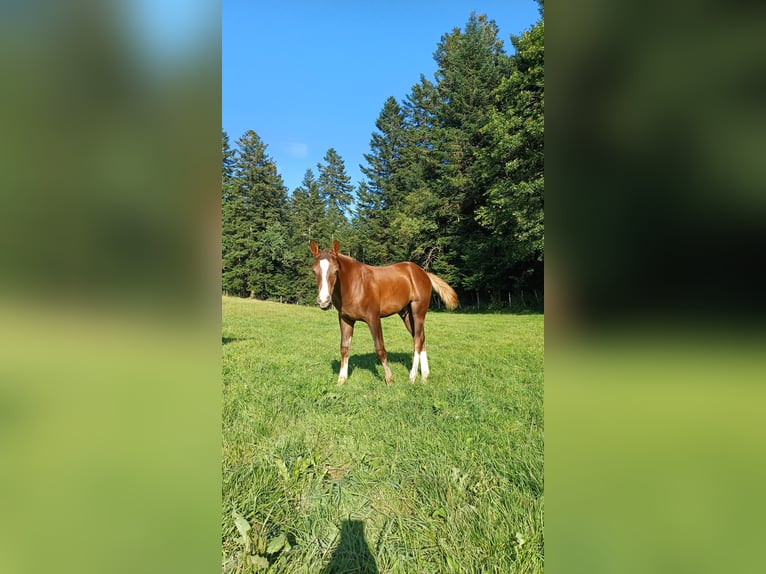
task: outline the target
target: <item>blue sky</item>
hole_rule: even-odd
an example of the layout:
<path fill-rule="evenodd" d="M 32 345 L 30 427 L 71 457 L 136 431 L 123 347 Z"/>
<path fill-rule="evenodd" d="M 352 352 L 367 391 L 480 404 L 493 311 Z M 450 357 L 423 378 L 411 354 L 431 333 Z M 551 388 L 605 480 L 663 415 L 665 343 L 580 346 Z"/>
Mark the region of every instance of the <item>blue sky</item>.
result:
<path fill-rule="evenodd" d="M 377 118 L 388 96 L 403 100 L 423 73 L 430 80 L 437 68 L 432 56 L 441 37 L 456 27 L 463 28 L 472 11 L 485 14 L 497 23 L 507 52 L 513 51 L 509 36 L 519 34 L 533 25 L 539 16 L 537 3 L 532 0 L 383 0 L 376 2 L 341 0 L 283 0 L 279 2 L 261 2 L 253 0 L 222 0 L 222 124 L 233 144 L 248 129 L 254 130 L 268 146 L 267 152 L 273 159 L 290 192 L 299 185 L 308 167 L 317 173 L 316 167 L 330 147 L 334 147 L 344 160 L 347 172 L 355 185 L 363 178 L 359 167 L 364 161 Z"/>

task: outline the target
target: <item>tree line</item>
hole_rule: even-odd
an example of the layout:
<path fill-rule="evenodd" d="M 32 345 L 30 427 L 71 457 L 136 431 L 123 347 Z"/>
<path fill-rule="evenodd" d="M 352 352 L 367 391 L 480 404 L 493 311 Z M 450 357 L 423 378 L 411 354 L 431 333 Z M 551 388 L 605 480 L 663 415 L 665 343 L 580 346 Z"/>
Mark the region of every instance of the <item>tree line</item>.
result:
<path fill-rule="evenodd" d="M 225 131 L 222 135 L 222 289 L 226 294 L 301 303 L 313 303 L 316 293 L 307 243 L 314 238 L 322 247 L 339 238 L 343 252 L 367 264 L 378 265 L 410 260 L 441 276 L 459 292 L 462 304 L 542 306 L 544 245 L 544 24 L 541 1 L 540 20 L 522 35 L 510 37 L 516 52 L 508 56 L 494 20 L 473 13 L 463 29 L 456 28 L 442 37 L 433 55 L 438 67 L 432 81 L 423 76 L 402 101 L 389 96 L 378 116 L 362 170 L 364 179 L 354 187 L 337 150 L 330 148 L 315 169 L 307 169 L 301 184 L 289 194 L 265 144 L 252 129 L 244 133 L 233 148 Z"/>

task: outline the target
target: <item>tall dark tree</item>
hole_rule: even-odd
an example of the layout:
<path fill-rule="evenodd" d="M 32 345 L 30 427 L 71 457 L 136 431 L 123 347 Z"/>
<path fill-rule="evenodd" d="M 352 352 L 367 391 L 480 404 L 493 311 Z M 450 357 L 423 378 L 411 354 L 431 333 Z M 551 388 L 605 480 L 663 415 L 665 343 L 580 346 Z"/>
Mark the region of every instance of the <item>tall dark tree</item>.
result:
<path fill-rule="evenodd" d="M 230 146 L 229 137 L 226 131 L 222 129 L 222 198 L 223 202 L 227 201 L 231 196 L 234 171 L 234 161 L 235 151 Z"/>
<path fill-rule="evenodd" d="M 355 226 L 359 231 L 359 241 L 364 244 L 365 260 L 373 264 L 382 264 L 401 258 L 402 253 L 397 247 L 397 243 L 391 240 L 390 231 L 393 217 L 402 206 L 402 202 L 408 191 L 405 151 L 407 145 L 405 115 L 401 107 L 394 97 L 390 97 L 386 101 L 376 123 L 377 131 L 372 134 L 369 154 L 365 154 L 366 165 L 359 166 L 368 180 L 360 185 L 357 191 L 357 206 L 355 221 Z"/>
<path fill-rule="evenodd" d="M 268 223 L 265 229 L 259 233 L 252 262 L 251 285 L 251 291 L 260 299 L 294 300 L 295 295 L 292 289 L 292 283 L 294 279 L 294 256 L 290 244 L 288 228 L 281 220 L 275 220 Z"/>
<path fill-rule="evenodd" d="M 404 177 L 403 152 L 406 144 L 405 135 L 405 116 L 401 107 L 394 97 L 389 97 L 386 101 L 382 110 L 376 122 L 377 131 L 372 134 L 370 145 L 371 153 L 363 155 L 368 165 L 361 166 L 362 173 L 366 176 L 369 192 L 380 196 L 378 209 L 392 209 L 397 207 L 401 200 L 406 189 L 406 184 L 400 180 Z"/>
<path fill-rule="evenodd" d="M 544 23 L 541 19 L 536 25 L 520 36 L 511 38 L 516 50 L 512 60 L 512 72 L 494 92 L 499 106 L 492 114 L 483 131 L 488 141 L 480 162 L 482 176 L 486 182 L 486 203 L 477 213 L 479 222 L 496 238 L 502 238 L 517 284 L 523 286 L 542 288 L 542 264 L 544 257 Z"/>
<path fill-rule="evenodd" d="M 248 222 L 252 218 L 253 201 L 240 194 L 235 175 L 235 163 L 238 151 L 230 148 L 228 135 L 223 131 L 222 144 L 222 290 L 230 295 L 246 296 L 248 292 L 250 261 L 255 250 L 254 236 Z"/>
<path fill-rule="evenodd" d="M 359 257 L 362 262 L 373 265 L 382 265 L 391 262 L 389 255 L 390 237 L 387 222 L 391 210 L 385 209 L 380 191 L 374 189 L 363 180 L 357 188 L 355 204 L 356 208 L 351 227 L 354 238 L 354 243 L 358 251 Z"/>
<path fill-rule="evenodd" d="M 289 202 L 289 229 L 293 259 L 293 267 L 294 279 L 292 285 L 291 300 L 303 303 L 309 303 L 315 296 L 315 285 L 308 254 L 308 242 L 313 239 L 322 245 L 329 245 L 331 233 L 323 201 L 320 195 L 318 183 L 312 169 L 307 169 L 300 186 L 294 190 Z"/>
<path fill-rule="evenodd" d="M 309 241 L 313 239 L 324 244 L 329 238 L 328 227 L 324 204 L 319 189 L 319 185 L 312 170 L 307 168 L 300 186 L 294 190 L 289 202 L 291 233 L 299 240 L 307 245 Z"/>
<path fill-rule="evenodd" d="M 325 205 L 327 219 L 332 237 L 346 240 L 350 238 L 348 217 L 353 203 L 353 186 L 350 178 L 347 174 L 344 161 L 334 148 L 330 148 L 326 153 L 323 159 L 323 163 L 318 163 L 318 187 L 320 195 Z"/>
<path fill-rule="evenodd" d="M 234 163 L 237 192 L 241 197 L 252 203 L 254 218 L 252 222 L 256 233 L 264 230 L 270 222 L 284 219 L 287 203 L 287 190 L 273 160 L 266 152 L 267 146 L 254 131 L 249 130 L 236 142 L 239 150 Z"/>
<path fill-rule="evenodd" d="M 410 93 L 404 100 L 403 107 L 405 122 L 405 144 L 402 151 L 404 175 L 400 178 L 404 183 L 404 188 L 409 191 L 420 187 L 424 182 L 433 183 L 438 179 L 440 168 L 446 158 L 441 151 L 445 146 L 440 143 L 442 132 L 439 128 L 436 115 L 439 105 L 439 97 L 436 85 L 421 75 L 419 83 L 413 86 Z"/>
<path fill-rule="evenodd" d="M 222 130 L 222 201 L 221 205 L 222 219 L 222 291 L 234 295 L 243 296 L 247 294 L 247 269 L 248 261 L 254 247 L 249 236 L 239 231 L 239 227 L 246 219 L 246 205 L 236 196 L 234 178 L 234 160 L 237 152 L 230 147 L 228 134 Z"/>
<path fill-rule="evenodd" d="M 394 259 L 411 259 L 429 270 L 438 268 L 443 251 L 445 234 L 440 224 L 446 209 L 439 200 L 437 192 L 439 174 L 443 160 L 440 143 L 441 133 L 437 124 L 438 95 L 437 86 L 421 75 L 420 82 L 414 86 L 403 102 L 404 129 L 399 172 L 392 178 L 400 188 L 400 197 L 390 218 L 390 230 L 395 239 L 392 243 L 400 249 L 391 251 Z M 442 266 L 441 272 L 446 273 L 445 279 L 454 283 L 454 277 Z"/>
<path fill-rule="evenodd" d="M 434 58 L 438 66 L 435 76 L 441 104 L 437 113 L 442 127 L 458 129 L 465 132 L 475 146 L 481 138 L 479 130 L 486 121 L 486 117 L 492 107 L 492 93 L 509 71 L 509 60 L 504 50 L 503 41 L 498 38 L 499 30 L 495 22 L 485 16 L 472 13 L 463 31 L 457 28 L 442 37 L 434 54 Z"/>
<path fill-rule="evenodd" d="M 494 92 L 510 71 L 510 60 L 504 50 L 495 22 L 482 15 L 471 14 L 464 30 L 456 29 L 442 37 L 434 54 L 438 68 L 435 75 L 438 98 L 435 123 L 436 151 L 439 161 L 432 190 L 439 196 L 440 214 L 439 226 L 444 236 L 445 263 L 452 269 L 460 269 L 461 276 L 459 284 L 463 289 L 490 292 L 496 299 L 511 280 L 506 273 L 498 273 L 499 259 L 503 246 L 490 238 L 490 233 L 477 222 L 476 213 L 486 204 L 486 182 L 481 176 L 477 161 L 488 143 L 483 131 L 495 107 Z"/>
<path fill-rule="evenodd" d="M 233 171 L 231 179 L 231 195 L 222 205 L 222 243 L 223 255 L 222 285 L 224 291 L 242 296 L 249 294 L 264 298 L 269 295 L 269 275 L 283 273 L 284 269 L 259 255 L 259 242 L 264 239 L 263 234 L 274 222 L 281 221 L 286 213 L 286 189 L 273 161 L 266 153 L 266 146 L 254 131 L 248 130 L 237 142 L 238 149 L 233 157 Z"/>

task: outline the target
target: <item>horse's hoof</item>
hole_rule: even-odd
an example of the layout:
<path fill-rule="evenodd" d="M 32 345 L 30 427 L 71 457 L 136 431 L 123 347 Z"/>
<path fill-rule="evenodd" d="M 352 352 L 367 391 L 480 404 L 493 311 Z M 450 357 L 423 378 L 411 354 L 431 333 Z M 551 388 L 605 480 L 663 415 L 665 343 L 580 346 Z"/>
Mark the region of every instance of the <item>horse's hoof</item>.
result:
<path fill-rule="evenodd" d="M 345 378 L 339 378 L 337 382 L 337 386 L 340 386 L 344 384 L 346 380 Z"/>

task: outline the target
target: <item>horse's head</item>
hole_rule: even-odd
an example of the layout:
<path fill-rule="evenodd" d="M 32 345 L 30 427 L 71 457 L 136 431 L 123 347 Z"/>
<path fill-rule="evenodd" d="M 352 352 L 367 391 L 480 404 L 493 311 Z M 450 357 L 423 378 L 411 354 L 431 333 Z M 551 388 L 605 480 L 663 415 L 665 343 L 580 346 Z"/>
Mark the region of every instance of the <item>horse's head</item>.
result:
<path fill-rule="evenodd" d="M 328 310 L 332 305 L 332 295 L 335 285 L 339 268 L 338 260 L 339 244 L 338 240 L 333 241 L 331 250 L 324 250 L 320 251 L 316 242 L 311 240 L 309 246 L 315 258 L 313 269 L 318 289 L 317 304 L 324 310 Z"/>

